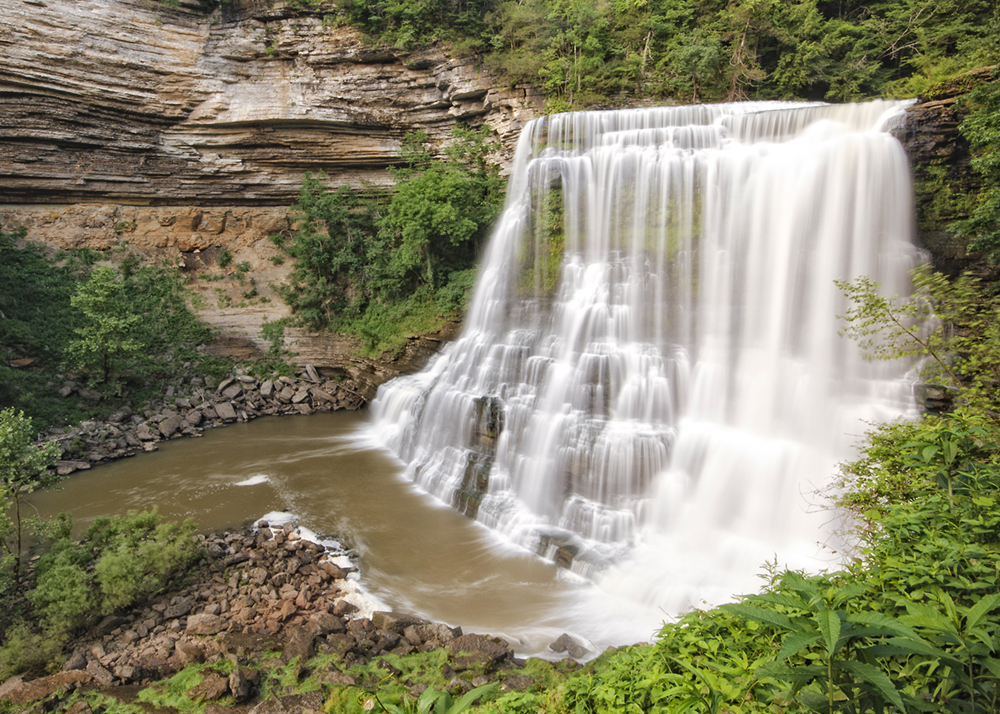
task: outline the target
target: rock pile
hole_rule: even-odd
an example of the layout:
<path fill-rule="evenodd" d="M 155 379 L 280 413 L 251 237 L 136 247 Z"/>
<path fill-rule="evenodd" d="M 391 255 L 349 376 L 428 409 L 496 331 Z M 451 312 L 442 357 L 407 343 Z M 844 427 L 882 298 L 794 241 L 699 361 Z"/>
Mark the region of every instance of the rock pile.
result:
<path fill-rule="evenodd" d="M 151 402 L 139 415 L 126 406 L 115 412 L 104 422 L 89 421 L 69 430 L 51 429 L 45 435 L 47 439 L 59 441 L 63 456 L 55 467 L 60 476 L 89 468 L 93 464 L 123 458 L 142 450 L 151 451 L 160 440 L 199 435 L 207 428 L 251 420 L 259 416 L 298 414 L 359 409 L 366 403 L 357 386 L 351 381 L 323 380 L 312 365 L 307 365 L 299 378 L 285 376 L 262 380 L 243 374 L 231 375 L 213 388 L 202 377 L 194 377 L 187 383 L 185 396 L 175 396 L 176 387 L 169 387 L 163 401 Z M 59 392 L 65 398 L 77 397 L 85 401 L 97 401 L 101 394 L 68 380 Z"/>
<path fill-rule="evenodd" d="M 353 686 L 359 684 L 351 674 L 340 670 L 371 661 L 388 653 L 400 655 L 444 649 L 450 653 L 446 676 L 453 677 L 449 686 L 462 692 L 499 678 L 507 689 L 530 687 L 534 680 L 517 674 L 520 663 L 503 639 L 462 633 L 461 629 L 387 612 L 374 612 L 349 574 L 354 570 L 345 552 L 332 550 L 303 538 L 290 525 L 269 527 L 264 522 L 259 529 L 201 537 L 207 558 L 187 582 L 141 606 L 105 617 L 97 626 L 76 641 L 61 673 L 24 683 L 18 676 L 0 686 L 0 698 L 22 705 L 84 686 L 146 685 L 172 675 L 190 663 L 229 661 L 236 665 L 227 678 L 217 673 L 208 673 L 192 695 L 209 702 L 231 694 L 238 703 L 254 699 L 263 675 L 259 654 L 280 650 L 280 660 L 264 660 L 277 666 L 298 658 L 301 664 L 318 654 L 333 654 L 340 667 L 332 665 L 318 676 L 320 681 L 331 685 Z M 477 676 L 459 677 L 460 673 L 472 670 Z M 383 660 L 378 666 L 387 670 L 392 666 Z"/>

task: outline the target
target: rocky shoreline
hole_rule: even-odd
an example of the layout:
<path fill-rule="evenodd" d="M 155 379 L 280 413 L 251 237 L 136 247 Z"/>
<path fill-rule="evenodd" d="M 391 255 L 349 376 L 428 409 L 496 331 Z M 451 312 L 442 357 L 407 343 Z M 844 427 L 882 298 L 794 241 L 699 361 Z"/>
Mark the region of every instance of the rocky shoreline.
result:
<path fill-rule="evenodd" d="M 0 685 L 0 701 L 51 712 L 65 706 L 73 714 L 88 714 L 93 711 L 85 699 L 68 702 L 74 690 L 110 692 L 160 683 L 189 665 L 204 663 L 201 680 L 186 696 L 201 703 L 222 702 L 205 708 L 205 712 L 240 710 L 255 713 L 320 710 L 324 694 L 331 687 L 375 688 L 347 670 L 358 665 L 373 664 L 388 677 L 400 677 L 403 673 L 383 657 L 441 651 L 447 660 L 441 668 L 449 690 L 458 694 L 495 681 L 503 692 L 532 688 L 536 680 L 522 673 L 525 661 L 517 659 L 506 641 L 395 613 L 373 611 L 373 604 L 359 588 L 349 553 L 336 546 L 318 544 L 290 525 L 260 523 L 256 528 L 198 537 L 205 557 L 174 588 L 152 600 L 108 616 L 73 642 L 62 672 L 30 681 L 15 676 Z M 286 684 L 280 691 L 267 684 L 269 670 L 296 664 L 297 680 L 309 676 L 320 685 L 321 693 Z M 552 645 L 555 651 L 571 651 L 577 644 L 565 636 Z M 412 696 L 418 696 L 427 686 L 401 680 Z M 317 655 L 329 655 L 320 668 L 308 669 L 305 664 Z"/>
<path fill-rule="evenodd" d="M 323 379 L 313 365 L 307 365 L 298 377 L 281 376 L 264 380 L 238 371 L 215 385 L 213 378 L 195 376 L 185 383 L 180 380 L 168 387 L 164 398 L 147 404 L 139 414 L 127 406 L 120 408 L 103 421 L 85 421 L 70 429 L 54 428 L 42 433 L 39 440 L 59 442 L 62 456 L 54 468 L 60 476 L 87 469 L 93 465 L 131 456 L 142 451 L 154 451 L 159 441 L 201 435 L 205 429 L 272 415 L 305 415 L 322 412 L 360 409 L 366 402 L 360 386 L 349 380 Z M 59 391 L 66 400 L 75 397 L 87 402 L 98 401 L 102 395 L 68 379 Z M 181 389 L 184 396 L 174 396 Z"/>

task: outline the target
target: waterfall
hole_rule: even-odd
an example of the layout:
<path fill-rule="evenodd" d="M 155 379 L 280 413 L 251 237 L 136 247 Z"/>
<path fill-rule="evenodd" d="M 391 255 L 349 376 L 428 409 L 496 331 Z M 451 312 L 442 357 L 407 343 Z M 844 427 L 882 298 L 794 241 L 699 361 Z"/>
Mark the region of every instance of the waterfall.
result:
<path fill-rule="evenodd" d="M 848 308 L 834 281 L 870 275 L 889 295 L 906 293 L 914 256 L 911 176 L 903 148 L 888 131 L 906 105 L 882 101 L 855 105 L 749 103 L 559 114 L 532 121 L 518 142 L 504 213 L 487 248 L 464 332 L 421 373 L 383 385 L 372 407 L 375 433 L 406 463 L 406 475 L 423 489 L 519 544 L 599 583 L 603 591 L 671 614 L 757 588 L 757 573 L 766 560 L 811 569 L 835 561 L 834 518 L 822 496 L 870 422 L 891 419 L 912 410 L 911 389 L 899 364 L 865 362 L 855 345 L 840 336 L 837 316 Z"/>

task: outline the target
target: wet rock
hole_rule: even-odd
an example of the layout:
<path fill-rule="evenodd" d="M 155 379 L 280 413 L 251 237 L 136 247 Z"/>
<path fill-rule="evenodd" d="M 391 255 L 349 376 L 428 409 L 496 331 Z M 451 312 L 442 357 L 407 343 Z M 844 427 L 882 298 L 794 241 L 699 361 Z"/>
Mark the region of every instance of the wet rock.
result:
<path fill-rule="evenodd" d="M 548 646 L 553 651 L 559 653 L 565 652 L 571 657 L 575 659 L 581 659 L 586 657 L 589 652 L 569 635 L 564 633 Z"/>
<path fill-rule="evenodd" d="M 61 476 L 65 476 L 80 470 L 86 470 L 91 468 L 90 462 L 84 461 L 59 461 L 55 463 L 56 473 Z"/>
<path fill-rule="evenodd" d="M 332 611 L 334 615 L 341 617 L 352 614 L 358 611 L 358 607 L 346 600 L 339 600 Z"/>
<path fill-rule="evenodd" d="M 169 438 L 179 431 L 185 420 L 177 414 L 169 417 L 159 424 L 159 431 L 165 438 Z"/>
<path fill-rule="evenodd" d="M 406 628 L 415 625 L 428 624 L 426 621 L 416 617 L 396 613 L 381 611 L 377 611 L 372 614 L 372 622 L 379 630 L 387 630 L 402 634 Z"/>
<path fill-rule="evenodd" d="M 460 628 L 453 629 L 441 623 L 425 623 L 427 624 L 412 625 L 404 629 L 403 635 L 409 644 L 416 647 L 429 643 L 436 647 L 448 644 L 462 634 Z"/>

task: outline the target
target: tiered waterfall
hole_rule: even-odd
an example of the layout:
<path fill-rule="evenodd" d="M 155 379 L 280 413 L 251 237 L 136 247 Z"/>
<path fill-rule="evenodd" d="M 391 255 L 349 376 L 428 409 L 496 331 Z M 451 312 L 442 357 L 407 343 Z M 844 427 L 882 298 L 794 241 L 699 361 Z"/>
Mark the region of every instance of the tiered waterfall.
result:
<path fill-rule="evenodd" d="M 901 145 L 888 131 L 904 111 L 899 103 L 876 102 L 856 105 L 750 103 L 560 114 L 536 120 L 525 128 L 518 144 L 504 213 L 487 249 L 464 331 L 424 372 L 383 386 L 373 406 L 376 433 L 407 465 L 407 475 L 421 487 L 520 545 L 601 583 L 605 591 L 670 612 L 756 588 L 755 572 L 768 559 L 808 568 L 835 558 L 831 514 L 822 494 L 870 421 L 897 417 L 912 407 L 901 365 L 866 363 L 854 344 L 838 335 L 846 303 L 834 282 L 869 275 L 889 294 L 905 293 L 914 256 L 910 171 Z"/>

